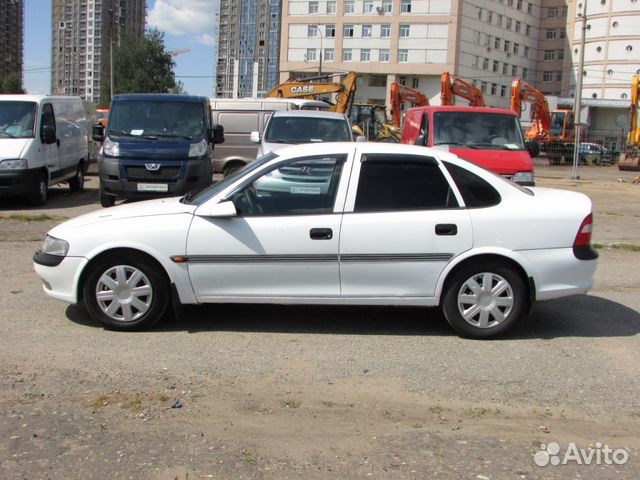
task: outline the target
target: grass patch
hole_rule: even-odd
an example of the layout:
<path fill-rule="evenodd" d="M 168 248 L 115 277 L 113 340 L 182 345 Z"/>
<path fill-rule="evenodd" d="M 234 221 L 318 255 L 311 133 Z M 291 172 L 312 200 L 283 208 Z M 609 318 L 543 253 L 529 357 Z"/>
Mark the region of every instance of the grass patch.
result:
<path fill-rule="evenodd" d="M 429 410 L 432 414 L 439 415 L 444 411 L 444 408 L 438 405 L 428 408 L 430 409 Z"/>
<path fill-rule="evenodd" d="M 597 249 L 601 249 L 605 248 L 605 245 L 598 243 L 592 243 L 592 248 Z"/>
<path fill-rule="evenodd" d="M 296 408 L 300 407 L 301 403 L 302 402 L 297 400 L 291 399 L 284 401 L 284 403 L 285 407 L 290 408 Z"/>
<path fill-rule="evenodd" d="M 0 220 L 10 220 L 26 222 L 31 222 L 54 221 L 59 221 L 66 220 L 68 217 L 58 216 L 52 216 L 44 214 L 35 215 L 21 214 L 12 214 L 7 216 L 5 215 L 0 215 Z"/>
<path fill-rule="evenodd" d="M 11 290 L 10 293 L 13 294 L 18 294 L 23 292 L 23 290 Z"/>
<path fill-rule="evenodd" d="M 611 245 L 611 248 L 617 249 L 619 250 L 635 252 L 640 252 L 640 245 L 621 243 L 619 244 L 615 244 Z"/>

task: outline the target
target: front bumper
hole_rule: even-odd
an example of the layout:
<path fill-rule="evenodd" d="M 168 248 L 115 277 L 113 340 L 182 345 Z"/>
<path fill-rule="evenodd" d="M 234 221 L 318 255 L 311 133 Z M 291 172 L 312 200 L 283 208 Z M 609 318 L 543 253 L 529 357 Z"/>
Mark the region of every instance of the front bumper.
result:
<path fill-rule="evenodd" d="M 56 266 L 47 266 L 36 262 L 36 257 L 34 254 L 34 267 L 36 274 L 42 279 L 44 292 L 50 297 L 73 304 L 78 303 L 79 297 L 79 293 L 78 289 L 80 276 L 82 271 L 88 262 L 87 258 L 81 257 L 63 257 L 62 261 Z"/>
<path fill-rule="evenodd" d="M 41 170 L 37 169 L 28 169 L 24 170 L 0 171 L 0 197 L 25 195 L 29 194 L 38 189 L 38 183 L 40 179 Z"/>

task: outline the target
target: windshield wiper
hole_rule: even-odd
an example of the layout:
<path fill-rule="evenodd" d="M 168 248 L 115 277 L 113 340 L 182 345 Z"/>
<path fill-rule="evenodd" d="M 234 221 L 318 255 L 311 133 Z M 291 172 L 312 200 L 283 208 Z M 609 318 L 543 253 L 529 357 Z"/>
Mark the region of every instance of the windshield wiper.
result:
<path fill-rule="evenodd" d="M 437 142 L 433 144 L 433 146 L 442 145 L 454 145 L 469 146 L 466 144 L 461 142 L 451 141 L 448 141 L 444 142 Z"/>
<path fill-rule="evenodd" d="M 174 134 L 154 134 L 155 137 L 162 138 L 178 138 L 182 139 L 191 140 L 193 139 L 193 137 L 188 135 Z"/>
<path fill-rule="evenodd" d="M 186 193 L 180 200 L 180 202 L 186 204 L 190 204 L 192 199 L 196 194 L 200 192 L 200 190 L 195 189 L 197 190 L 192 190 Z"/>
<path fill-rule="evenodd" d="M 296 144 L 300 143 L 299 141 L 295 140 L 283 140 L 285 139 L 271 140 L 267 139 L 266 141 L 270 143 L 275 143 L 292 144 Z"/>

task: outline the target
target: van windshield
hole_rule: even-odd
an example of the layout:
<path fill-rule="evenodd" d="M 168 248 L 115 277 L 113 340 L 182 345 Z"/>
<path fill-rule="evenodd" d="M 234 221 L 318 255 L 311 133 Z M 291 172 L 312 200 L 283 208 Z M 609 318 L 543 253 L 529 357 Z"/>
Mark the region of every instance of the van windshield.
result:
<path fill-rule="evenodd" d="M 524 150 L 525 146 L 520 125 L 516 116 L 496 113 L 471 112 L 467 110 L 454 112 L 434 112 L 434 145 L 449 145 L 454 146 L 459 145 L 467 148 L 482 149 Z"/>
<path fill-rule="evenodd" d="M 0 104 L 0 138 L 35 138 L 34 130 L 36 107 L 36 103 L 32 102 L 18 101 L 2 101 Z"/>
<path fill-rule="evenodd" d="M 204 107 L 201 103 L 152 100 L 121 100 L 112 102 L 108 124 L 107 135 L 146 138 L 161 138 L 197 140 L 205 137 L 205 126 Z"/>
<path fill-rule="evenodd" d="M 264 141 L 270 143 L 289 143 L 293 144 L 319 142 L 346 142 L 352 140 L 348 122 L 340 118 L 330 118 L 294 116 L 289 117 L 285 116 L 280 117 L 274 116 L 270 121 L 264 136 Z"/>

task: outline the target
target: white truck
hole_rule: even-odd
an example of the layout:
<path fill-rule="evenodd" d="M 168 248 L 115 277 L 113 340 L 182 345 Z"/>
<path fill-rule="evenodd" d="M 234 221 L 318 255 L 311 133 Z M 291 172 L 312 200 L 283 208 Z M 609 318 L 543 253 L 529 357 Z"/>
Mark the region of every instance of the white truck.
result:
<path fill-rule="evenodd" d="M 0 95 L 0 196 L 26 196 L 33 205 L 46 204 L 49 185 L 67 182 L 71 191 L 83 190 L 84 184 L 84 175 L 89 162 L 88 145 L 88 135 L 84 108 L 80 97 L 33 95 Z"/>

